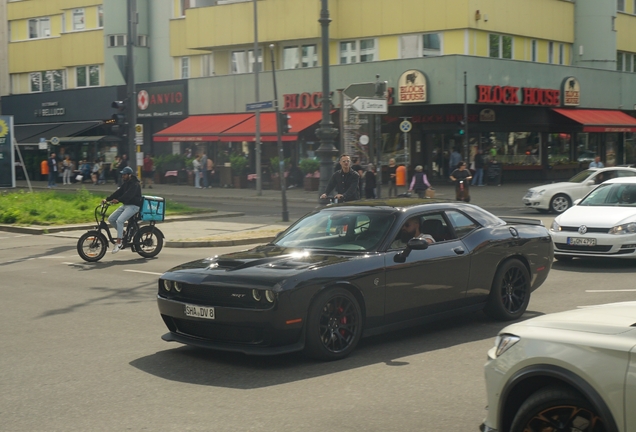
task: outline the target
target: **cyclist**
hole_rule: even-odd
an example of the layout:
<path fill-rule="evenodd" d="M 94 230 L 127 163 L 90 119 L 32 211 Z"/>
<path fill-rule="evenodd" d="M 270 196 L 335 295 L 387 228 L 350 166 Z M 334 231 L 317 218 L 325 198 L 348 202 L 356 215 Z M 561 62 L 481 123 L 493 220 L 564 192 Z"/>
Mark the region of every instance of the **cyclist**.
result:
<path fill-rule="evenodd" d="M 109 216 L 108 221 L 111 225 L 117 229 L 117 233 L 116 244 L 112 251 L 113 255 L 122 249 L 122 241 L 124 225 L 127 220 L 139 212 L 142 201 L 141 186 L 131 167 L 126 166 L 121 172 L 122 178 L 122 185 L 112 194 L 101 202 L 109 201 L 115 204 L 121 202 L 123 205 L 117 209 Z"/>

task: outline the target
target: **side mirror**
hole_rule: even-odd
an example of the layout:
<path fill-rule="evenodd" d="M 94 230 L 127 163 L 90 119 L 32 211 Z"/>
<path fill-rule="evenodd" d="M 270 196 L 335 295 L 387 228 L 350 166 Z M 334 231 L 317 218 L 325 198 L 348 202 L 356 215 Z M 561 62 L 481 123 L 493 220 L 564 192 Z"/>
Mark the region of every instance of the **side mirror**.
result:
<path fill-rule="evenodd" d="M 413 238 L 408 241 L 407 246 L 407 250 L 411 249 L 416 250 L 424 250 L 428 248 L 429 244 L 425 239 L 419 238 Z"/>
<path fill-rule="evenodd" d="M 591 186 L 595 184 L 595 180 L 589 180 L 587 181 L 586 181 L 585 185 L 587 186 Z"/>

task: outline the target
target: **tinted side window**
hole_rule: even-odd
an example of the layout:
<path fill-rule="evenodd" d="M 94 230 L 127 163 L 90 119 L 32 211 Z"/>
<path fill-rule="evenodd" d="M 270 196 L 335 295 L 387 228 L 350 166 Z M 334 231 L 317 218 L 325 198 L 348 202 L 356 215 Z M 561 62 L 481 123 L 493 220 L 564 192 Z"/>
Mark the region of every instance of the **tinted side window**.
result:
<path fill-rule="evenodd" d="M 456 235 L 460 238 L 466 235 L 473 230 L 478 227 L 478 224 L 464 214 L 457 211 L 447 211 L 447 215 L 455 231 Z"/>
<path fill-rule="evenodd" d="M 440 242 L 452 239 L 452 234 L 442 213 L 430 213 L 424 215 L 421 217 L 420 228 L 421 233 L 430 235 L 434 238 L 436 242 Z"/>

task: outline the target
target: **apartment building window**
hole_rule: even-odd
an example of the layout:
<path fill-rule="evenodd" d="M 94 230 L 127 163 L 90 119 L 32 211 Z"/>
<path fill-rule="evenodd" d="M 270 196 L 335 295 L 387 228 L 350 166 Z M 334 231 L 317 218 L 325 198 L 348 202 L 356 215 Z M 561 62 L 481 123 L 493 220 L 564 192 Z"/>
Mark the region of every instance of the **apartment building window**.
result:
<path fill-rule="evenodd" d="M 94 87 L 100 85 L 100 69 L 98 65 L 92 65 L 90 66 L 84 66 L 76 67 L 76 87 Z"/>
<path fill-rule="evenodd" d="M 203 77 L 214 76 L 214 69 L 213 58 L 212 54 L 206 54 L 201 56 L 201 76 Z"/>
<path fill-rule="evenodd" d="M 29 33 L 29 39 L 41 38 L 46 37 L 50 37 L 51 35 L 50 21 L 49 17 L 44 17 L 42 18 L 28 19 Z"/>
<path fill-rule="evenodd" d="M 625 0 L 617 0 L 617 11 L 621 12 L 625 12 Z"/>
<path fill-rule="evenodd" d="M 531 43 L 531 61 L 533 62 L 537 62 L 538 60 L 538 44 L 537 40 L 532 40 Z"/>
<path fill-rule="evenodd" d="M 553 42 L 549 42 L 548 47 L 548 63 L 553 64 L 554 62 L 554 44 Z"/>
<path fill-rule="evenodd" d="M 617 52 L 617 71 L 636 72 L 636 54 L 625 53 L 623 52 Z"/>
<path fill-rule="evenodd" d="M 317 46 L 318 45 L 312 44 L 311 45 L 293 46 L 283 47 L 283 69 L 289 69 L 315 67 L 318 65 Z"/>
<path fill-rule="evenodd" d="M 42 72 L 30 73 L 31 92 L 47 92 L 57 90 L 62 90 L 66 87 L 65 72 L 64 70 L 52 70 Z"/>
<path fill-rule="evenodd" d="M 140 47 L 148 47 L 148 36 L 146 35 L 138 35 L 137 38 L 137 46 Z"/>
<path fill-rule="evenodd" d="M 72 14 L 72 19 L 73 31 L 84 30 L 85 28 L 85 11 L 82 7 L 77 9 L 73 9 Z"/>
<path fill-rule="evenodd" d="M 108 38 L 108 47 L 117 47 L 126 46 L 127 42 L 127 35 L 125 34 L 119 34 L 117 35 L 109 35 Z"/>
<path fill-rule="evenodd" d="M 100 5 L 97 8 L 97 14 L 98 28 L 103 28 L 104 24 L 104 20 L 103 7 L 104 6 Z"/>
<path fill-rule="evenodd" d="M 565 63 L 564 52 L 564 44 L 559 44 L 559 64 L 562 65 Z"/>
<path fill-rule="evenodd" d="M 512 37 L 503 35 L 489 34 L 489 56 L 495 58 L 499 58 L 512 59 L 513 46 L 512 45 Z"/>
<path fill-rule="evenodd" d="M 190 78 L 190 58 L 188 57 L 182 57 L 181 60 L 181 78 L 185 79 Z"/>
<path fill-rule="evenodd" d="M 241 51 L 233 51 L 231 54 L 231 70 L 233 74 L 253 72 L 254 70 L 253 64 L 254 64 L 254 50 Z M 263 71 L 262 64 L 263 60 L 262 55 L 262 51 L 259 47 L 258 58 L 259 71 Z"/>
<path fill-rule="evenodd" d="M 365 39 L 363 40 L 345 41 L 340 43 L 340 64 L 346 64 L 362 62 L 369 62 L 374 61 L 377 57 L 377 52 L 375 39 Z"/>

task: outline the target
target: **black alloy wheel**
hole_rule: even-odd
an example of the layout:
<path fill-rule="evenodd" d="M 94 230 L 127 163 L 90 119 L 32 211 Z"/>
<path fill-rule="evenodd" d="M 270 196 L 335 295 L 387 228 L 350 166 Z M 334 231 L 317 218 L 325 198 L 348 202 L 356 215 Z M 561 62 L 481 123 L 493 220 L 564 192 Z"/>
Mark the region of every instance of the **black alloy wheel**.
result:
<path fill-rule="evenodd" d="M 308 322 L 307 324 L 305 353 L 310 357 L 322 360 L 336 360 L 344 358 L 352 352 L 361 337 L 362 329 L 362 316 L 360 307 L 354 296 L 348 291 L 342 288 L 331 288 L 321 293 L 310 306 Z"/>
<path fill-rule="evenodd" d="M 569 432 L 573 431 L 588 432 L 609 432 L 607 425 L 589 402 L 578 393 L 568 388 L 557 386 L 550 386 L 539 390 L 533 394 L 522 404 L 514 418 L 510 432 L 519 432 L 537 431 L 546 432 Z"/>
<path fill-rule="evenodd" d="M 77 245 L 77 252 L 82 259 L 88 262 L 96 262 L 103 258 L 107 250 L 107 239 L 98 231 L 88 231 L 79 238 Z"/>
<path fill-rule="evenodd" d="M 485 310 L 486 314 L 494 319 L 507 321 L 517 319 L 522 316 L 528 305 L 530 297 L 530 277 L 527 269 L 523 263 L 515 258 L 507 261 L 497 270 L 489 296 Z"/>
<path fill-rule="evenodd" d="M 163 247 L 163 234 L 156 228 L 149 226 L 145 226 L 140 228 L 135 236 L 134 243 L 134 247 L 139 255 L 145 258 L 152 258 L 159 254 Z"/>

